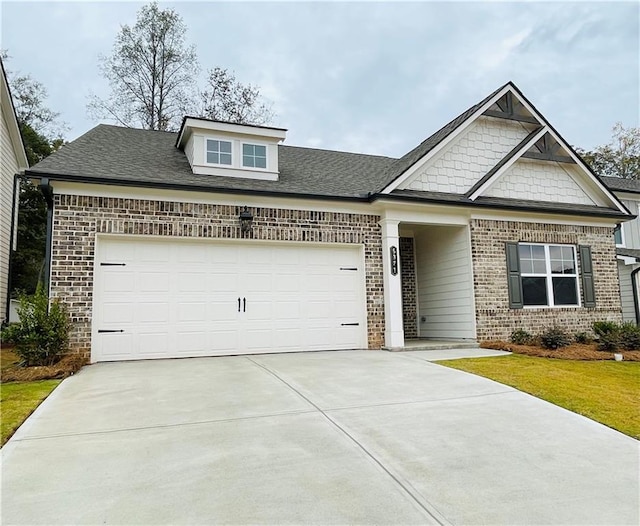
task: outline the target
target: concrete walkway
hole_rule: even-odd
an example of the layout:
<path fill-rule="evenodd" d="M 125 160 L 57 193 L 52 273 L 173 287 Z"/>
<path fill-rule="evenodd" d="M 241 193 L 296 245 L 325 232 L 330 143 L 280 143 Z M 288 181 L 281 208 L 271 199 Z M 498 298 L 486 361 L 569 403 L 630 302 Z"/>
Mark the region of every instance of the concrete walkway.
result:
<path fill-rule="evenodd" d="M 602 425 L 489 380 L 429 363 L 431 351 L 392 353 L 370 350 L 118 363 L 92 365 L 62 383 L 2 450 L 2 524 L 591 524 L 639 524 L 638 442 Z"/>

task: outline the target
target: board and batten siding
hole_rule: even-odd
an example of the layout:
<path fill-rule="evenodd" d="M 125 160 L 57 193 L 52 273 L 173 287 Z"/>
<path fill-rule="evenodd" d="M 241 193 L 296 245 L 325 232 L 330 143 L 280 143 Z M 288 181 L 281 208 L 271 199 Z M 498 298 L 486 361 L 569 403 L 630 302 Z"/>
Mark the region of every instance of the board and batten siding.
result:
<path fill-rule="evenodd" d="M 622 310 L 623 322 L 629 322 L 636 323 L 636 318 L 635 305 L 633 297 L 633 290 L 631 273 L 638 265 L 625 265 L 622 261 L 618 261 L 618 269 L 620 284 L 620 291 Z"/>
<path fill-rule="evenodd" d="M 8 272 L 10 252 L 12 213 L 12 207 L 14 176 L 19 170 L 19 166 L 8 129 L 8 125 L 5 114 L 3 112 L 1 122 L 0 145 L 0 320 L 4 320 L 6 316 L 6 303 L 8 291 Z"/>
<path fill-rule="evenodd" d="M 635 249 L 640 249 L 640 218 L 636 217 L 635 219 L 623 223 L 624 244 L 626 248 Z M 621 199 L 622 203 L 627 207 L 632 214 L 638 215 L 639 209 L 638 201 L 629 199 Z"/>
<path fill-rule="evenodd" d="M 419 313 L 419 335 L 423 338 L 440 338 L 475 339 L 473 283 L 470 254 L 468 227 L 445 227 L 435 226 L 426 228 L 416 235 L 416 266 Z"/>

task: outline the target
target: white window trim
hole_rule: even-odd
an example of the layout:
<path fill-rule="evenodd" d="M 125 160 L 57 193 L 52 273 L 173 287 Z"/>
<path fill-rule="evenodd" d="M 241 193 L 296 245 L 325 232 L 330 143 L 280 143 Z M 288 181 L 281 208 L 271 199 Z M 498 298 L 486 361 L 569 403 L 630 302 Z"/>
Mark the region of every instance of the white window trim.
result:
<path fill-rule="evenodd" d="M 204 139 L 204 164 L 207 166 L 214 166 L 223 167 L 227 168 L 234 167 L 234 147 L 233 140 L 226 138 L 211 136 L 205 136 Z M 208 161 L 208 141 L 210 140 L 229 143 L 231 146 L 231 164 L 216 163 L 212 163 Z"/>
<path fill-rule="evenodd" d="M 269 171 L 269 144 L 259 141 L 240 141 L 239 158 L 239 167 L 243 169 L 253 170 L 258 171 Z M 265 168 L 257 167 L 251 167 L 243 165 L 243 152 L 245 144 L 253 146 L 265 146 L 265 158 L 266 164 Z"/>
<path fill-rule="evenodd" d="M 526 245 L 543 246 L 545 251 L 545 261 L 546 273 L 520 273 L 520 279 L 527 277 L 542 277 L 546 278 L 547 295 L 548 305 L 523 305 L 524 309 L 570 308 L 576 308 L 581 307 L 581 301 L 580 276 L 577 259 L 577 253 L 576 246 L 568 244 L 564 244 L 552 243 L 548 244 L 540 243 L 520 242 L 519 245 Z M 549 250 L 550 246 L 571 247 L 573 251 L 574 267 L 577 271 L 572 274 L 551 274 L 551 260 Z M 555 305 L 555 299 L 553 293 L 553 283 L 552 278 L 555 277 L 571 277 L 575 278 L 577 299 L 577 304 L 569 304 Z"/>
<path fill-rule="evenodd" d="M 620 234 L 622 242 L 621 244 L 616 243 L 615 246 L 618 248 L 625 248 L 626 246 L 625 240 L 624 223 L 619 223 L 620 229 Z M 614 242 L 615 240 L 615 233 L 614 235 Z"/>

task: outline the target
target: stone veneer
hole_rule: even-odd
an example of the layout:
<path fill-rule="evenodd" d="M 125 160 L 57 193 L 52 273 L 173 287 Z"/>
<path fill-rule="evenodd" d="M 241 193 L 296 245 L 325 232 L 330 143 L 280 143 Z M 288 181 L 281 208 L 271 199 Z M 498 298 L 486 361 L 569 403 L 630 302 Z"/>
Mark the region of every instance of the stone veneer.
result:
<path fill-rule="evenodd" d="M 508 339 L 513 330 L 521 328 L 532 333 L 540 333 L 544 328 L 557 324 L 566 328 L 572 333 L 591 330 L 592 321 L 605 320 L 622 321 L 615 249 L 612 236 L 612 228 L 487 220 L 470 220 L 471 243 L 474 273 L 477 331 L 477 340 Z M 586 245 L 591 247 L 596 297 L 596 308 L 590 309 L 577 307 L 509 309 L 505 242 L 514 242 L 524 242 Z M 582 295 L 582 283 L 578 282 Z M 578 253 L 578 264 L 581 269 Z"/>
<path fill-rule="evenodd" d="M 405 339 L 417 338 L 417 312 L 416 279 L 414 249 L 414 239 L 410 237 L 399 237 L 400 266 L 401 276 L 403 318 L 403 326 Z"/>
<path fill-rule="evenodd" d="M 229 205 L 203 204 L 134 199 L 62 195 L 55 195 L 52 249 L 51 294 L 65 302 L 69 309 L 73 326 L 70 343 L 72 349 L 88 356 L 90 352 L 94 258 L 96 234 L 113 234 L 220 239 L 242 239 L 238 219 L 241 207 Z M 364 244 L 368 342 L 369 349 L 381 349 L 384 341 L 384 310 L 381 235 L 378 216 L 373 215 L 287 209 L 251 208 L 254 218 L 252 230 L 244 239 L 270 240 L 281 242 Z"/>

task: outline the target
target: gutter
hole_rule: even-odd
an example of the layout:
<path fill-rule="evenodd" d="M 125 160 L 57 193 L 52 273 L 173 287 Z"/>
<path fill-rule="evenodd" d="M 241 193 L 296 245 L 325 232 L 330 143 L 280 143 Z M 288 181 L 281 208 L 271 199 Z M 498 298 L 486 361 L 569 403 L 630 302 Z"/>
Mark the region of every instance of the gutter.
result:
<path fill-rule="evenodd" d="M 54 207 L 53 198 L 53 189 L 48 178 L 42 178 L 40 181 L 39 187 L 46 201 L 47 205 L 46 241 L 44 273 L 43 280 L 44 286 L 48 297 L 49 295 L 50 278 L 51 266 L 52 240 L 53 218 L 53 211 Z"/>
<path fill-rule="evenodd" d="M 14 247 L 14 238 L 18 211 L 15 205 L 17 196 L 20 174 L 14 174 L 12 193 L 12 211 L 10 231 L 9 250 L 7 285 L 7 291 L 5 316 L 4 320 L 0 320 L 1 322 L 9 322 L 11 300 L 10 287 L 12 280 L 13 261 Z"/>

